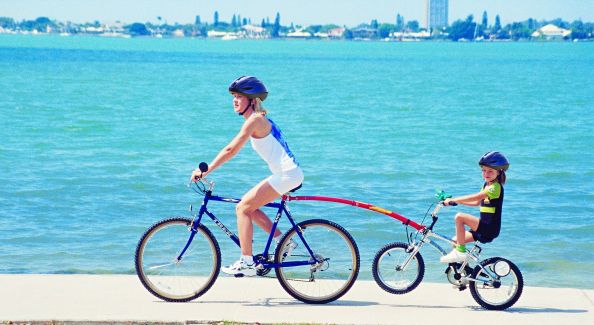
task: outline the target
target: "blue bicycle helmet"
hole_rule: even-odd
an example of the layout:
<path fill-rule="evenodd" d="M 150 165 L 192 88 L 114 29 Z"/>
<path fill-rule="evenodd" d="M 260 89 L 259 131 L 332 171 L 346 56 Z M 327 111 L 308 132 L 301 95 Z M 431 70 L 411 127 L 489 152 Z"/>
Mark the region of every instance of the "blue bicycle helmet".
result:
<path fill-rule="evenodd" d="M 263 101 L 267 98 L 268 92 L 265 86 L 260 80 L 255 77 L 251 76 L 241 76 L 232 82 L 229 86 L 228 91 L 234 93 L 239 93 L 244 95 L 251 99 L 259 98 Z"/>
<path fill-rule="evenodd" d="M 498 170 L 506 171 L 509 166 L 509 162 L 504 155 L 497 151 L 489 151 L 481 157 L 478 163 L 480 166 L 484 166 L 492 168 Z"/>

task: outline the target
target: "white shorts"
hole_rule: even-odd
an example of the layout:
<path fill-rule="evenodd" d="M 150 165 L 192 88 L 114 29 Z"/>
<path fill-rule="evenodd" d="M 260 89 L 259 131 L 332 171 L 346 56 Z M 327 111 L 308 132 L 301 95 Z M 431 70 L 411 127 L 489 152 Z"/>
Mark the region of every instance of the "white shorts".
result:
<path fill-rule="evenodd" d="M 280 173 L 276 173 L 270 176 L 266 179 L 268 182 L 279 195 L 282 195 L 297 187 L 303 183 L 304 177 L 302 170 L 298 167 L 297 167 L 287 171 L 281 171 Z"/>

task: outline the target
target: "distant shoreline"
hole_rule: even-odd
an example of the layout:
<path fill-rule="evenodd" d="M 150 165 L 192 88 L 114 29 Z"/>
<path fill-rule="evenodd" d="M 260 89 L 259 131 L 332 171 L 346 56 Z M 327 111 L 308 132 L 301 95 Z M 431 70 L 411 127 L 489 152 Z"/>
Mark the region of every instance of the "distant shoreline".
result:
<path fill-rule="evenodd" d="M 17 21 L 9 17 L 0 17 L 0 34 L 57 34 L 63 36 L 86 34 L 95 36 L 129 38 L 136 37 L 177 38 L 189 37 L 206 38 L 219 38 L 225 40 L 250 39 L 301 39 L 346 40 L 413 41 L 449 41 L 472 42 L 508 40 L 572 41 L 577 40 L 594 40 L 594 23 L 577 20 L 570 22 L 564 21 L 560 18 L 549 21 L 540 21 L 530 18 L 524 21 L 501 25 L 499 15 L 490 26 L 485 12 L 481 22 L 475 21 L 471 14 L 464 20 L 458 20 L 440 27 L 431 27 L 423 28 L 418 21 L 409 21 L 405 23 L 404 18 L 398 15 L 396 23 L 381 23 L 376 20 L 353 27 L 339 26 L 334 24 L 302 26 L 298 25 L 282 26 L 278 14 L 273 23 L 263 20 L 261 24 L 254 24 L 250 21 L 238 19 L 234 16 L 231 22 L 219 21 L 217 17 L 212 24 L 202 22 L 198 16 L 193 24 L 142 23 L 138 22 L 130 23 L 118 22 L 111 24 L 105 24 L 98 21 L 91 23 L 75 23 L 52 20 L 47 17 L 39 17 L 35 20 Z"/>
<path fill-rule="evenodd" d="M 146 36 L 114 35 L 78 34 L 63 35 L 55 33 L 0 33 L 0 36 L 21 36 L 44 37 L 62 37 L 67 38 L 69 37 L 117 39 L 154 39 L 177 40 L 185 39 L 194 40 L 236 41 L 290 41 L 337 42 L 369 42 L 392 43 L 589 43 L 594 42 L 594 39 L 580 39 L 566 40 L 560 39 L 546 40 L 536 39 L 538 40 L 524 39 L 517 40 L 507 39 L 479 40 L 480 41 L 468 40 L 461 40 L 455 41 L 447 39 L 408 39 L 404 40 L 394 39 L 367 39 L 363 38 L 351 39 L 331 39 L 309 38 L 276 38 L 254 39 L 249 38 L 223 39 L 220 37 L 193 37 L 189 36 L 183 37 L 162 37 Z"/>

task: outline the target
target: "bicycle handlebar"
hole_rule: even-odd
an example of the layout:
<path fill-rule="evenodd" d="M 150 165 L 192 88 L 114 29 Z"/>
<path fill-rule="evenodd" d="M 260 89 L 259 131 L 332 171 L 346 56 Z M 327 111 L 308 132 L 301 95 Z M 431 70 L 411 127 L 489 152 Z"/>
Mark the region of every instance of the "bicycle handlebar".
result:
<path fill-rule="evenodd" d="M 214 184 L 216 184 L 212 181 L 209 181 L 201 176 L 195 176 L 194 180 L 191 180 L 189 184 L 188 183 L 188 187 L 192 187 L 193 184 L 197 184 L 196 185 L 201 192 L 204 192 L 205 188 L 201 189 L 200 188 L 197 183 L 202 183 L 205 187 L 208 186 L 208 190 L 210 191 L 214 188 Z M 207 163 L 203 162 L 200 162 L 198 167 L 202 173 L 203 173 L 207 172 L 209 168 Z"/>
<path fill-rule="evenodd" d="M 446 206 L 444 203 L 444 200 L 440 200 L 438 204 L 436 206 L 431 214 L 431 216 L 435 219 L 436 219 L 438 214 L 441 209 L 442 208 Z M 455 202 L 449 202 L 447 206 L 456 206 L 459 205 Z"/>
<path fill-rule="evenodd" d="M 201 172 L 202 173 L 203 173 L 207 172 L 209 168 L 208 169 L 208 164 L 204 162 L 200 162 L 199 164 L 199 168 Z M 197 181 L 202 178 L 202 175 L 198 176 L 195 176 L 195 180 Z"/>

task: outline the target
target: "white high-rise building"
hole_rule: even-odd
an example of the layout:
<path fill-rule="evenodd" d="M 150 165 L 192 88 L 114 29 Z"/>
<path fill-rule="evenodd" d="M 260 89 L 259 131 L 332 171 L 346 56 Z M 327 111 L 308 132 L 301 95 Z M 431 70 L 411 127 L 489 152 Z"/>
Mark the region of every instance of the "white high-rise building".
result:
<path fill-rule="evenodd" d="M 444 27 L 448 26 L 448 0 L 427 0 L 427 17 L 426 26 L 428 31 L 435 29 L 440 29 Z"/>

